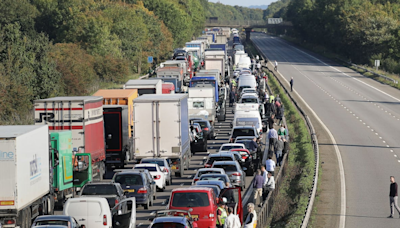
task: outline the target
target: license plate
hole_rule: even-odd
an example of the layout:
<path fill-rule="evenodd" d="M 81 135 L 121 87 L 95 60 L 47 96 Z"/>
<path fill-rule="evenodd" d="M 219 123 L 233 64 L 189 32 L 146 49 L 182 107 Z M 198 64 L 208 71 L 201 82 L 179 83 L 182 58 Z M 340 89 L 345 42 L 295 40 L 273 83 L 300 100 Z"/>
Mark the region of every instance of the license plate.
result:
<path fill-rule="evenodd" d="M 127 190 L 123 190 L 126 192 L 135 192 L 135 189 L 129 189 Z"/>
<path fill-rule="evenodd" d="M 175 165 L 171 167 L 172 170 L 176 170 L 176 166 Z"/>
<path fill-rule="evenodd" d="M 193 215 L 192 213 L 191 217 L 194 219 L 199 217 L 199 215 Z"/>

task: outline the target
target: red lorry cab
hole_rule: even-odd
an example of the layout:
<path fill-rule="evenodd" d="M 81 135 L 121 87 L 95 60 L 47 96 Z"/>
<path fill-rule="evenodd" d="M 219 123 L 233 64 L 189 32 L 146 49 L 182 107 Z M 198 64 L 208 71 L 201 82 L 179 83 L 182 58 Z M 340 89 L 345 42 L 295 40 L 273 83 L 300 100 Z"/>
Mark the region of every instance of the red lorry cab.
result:
<path fill-rule="evenodd" d="M 174 94 L 175 92 L 175 87 L 173 83 L 166 82 L 168 83 L 163 83 L 162 86 L 162 94 Z"/>

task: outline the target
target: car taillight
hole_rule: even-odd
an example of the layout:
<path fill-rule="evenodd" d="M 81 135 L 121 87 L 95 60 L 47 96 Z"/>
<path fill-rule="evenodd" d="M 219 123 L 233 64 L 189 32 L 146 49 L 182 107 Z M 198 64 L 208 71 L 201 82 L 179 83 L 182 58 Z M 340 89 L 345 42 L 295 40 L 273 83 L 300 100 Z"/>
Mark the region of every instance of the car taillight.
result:
<path fill-rule="evenodd" d="M 195 181 L 193 182 L 196 182 L 200 179 L 197 178 L 193 180 Z"/>
<path fill-rule="evenodd" d="M 144 187 L 143 187 L 139 189 L 137 193 L 139 193 L 143 194 L 147 193 L 147 189 Z"/>
<path fill-rule="evenodd" d="M 156 175 L 155 178 L 157 180 L 161 178 L 161 175 Z"/>
<path fill-rule="evenodd" d="M 168 172 L 170 171 L 166 168 L 164 168 L 164 172 L 170 173 Z"/>
<path fill-rule="evenodd" d="M 116 206 L 119 202 L 118 199 L 115 199 L 115 204 Z"/>
<path fill-rule="evenodd" d="M 240 176 L 242 175 L 238 172 L 236 172 L 231 175 L 235 176 Z"/>
<path fill-rule="evenodd" d="M 106 226 L 107 226 L 107 216 L 105 215 L 103 215 L 103 225 Z"/>
<path fill-rule="evenodd" d="M 208 131 L 209 129 L 210 128 L 205 128 L 202 130 Z"/>
<path fill-rule="evenodd" d="M 7 219 L 5 220 L 4 221 L 4 225 L 10 225 L 15 224 L 15 220 L 11 219 Z"/>
<path fill-rule="evenodd" d="M 213 165 L 209 164 L 205 164 L 204 166 L 205 168 L 209 168 Z"/>
<path fill-rule="evenodd" d="M 211 212 L 209 215 L 210 218 L 213 218 L 214 216 L 213 212 L 212 214 Z"/>

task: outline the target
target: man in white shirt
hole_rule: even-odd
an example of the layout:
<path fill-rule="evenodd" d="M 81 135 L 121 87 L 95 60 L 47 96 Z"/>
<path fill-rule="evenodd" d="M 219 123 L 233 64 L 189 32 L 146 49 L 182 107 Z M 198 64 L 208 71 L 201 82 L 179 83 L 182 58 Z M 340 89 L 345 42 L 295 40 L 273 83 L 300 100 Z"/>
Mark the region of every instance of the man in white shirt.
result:
<path fill-rule="evenodd" d="M 275 167 L 276 166 L 274 161 L 272 160 L 272 156 L 269 156 L 267 161 L 266 162 L 266 170 L 273 175 L 274 175 L 274 171 Z"/>
<path fill-rule="evenodd" d="M 241 224 L 238 216 L 234 214 L 233 213 L 233 209 L 234 208 L 230 207 L 228 209 L 228 215 L 226 219 L 225 220 L 224 227 L 222 228 L 240 228 L 241 226 Z"/>
<path fill-rule="evenodd" d="M 266 195 L 268 195 L 271 190 L 272 192 L 275 188 L 275 185 L 274 176 L 272 176 L 272 173 L 268 172 L 268 176 L 266 186 L 267 192 L 266 190 Z"/>

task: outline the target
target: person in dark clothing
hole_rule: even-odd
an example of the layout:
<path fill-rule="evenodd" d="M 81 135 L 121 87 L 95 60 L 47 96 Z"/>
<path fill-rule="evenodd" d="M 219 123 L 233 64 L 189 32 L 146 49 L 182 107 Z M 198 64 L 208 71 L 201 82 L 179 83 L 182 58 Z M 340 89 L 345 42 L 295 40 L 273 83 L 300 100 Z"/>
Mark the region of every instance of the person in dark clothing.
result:
<path fill-rule="evenodd" d="M 232 89 L 230 92 L 230 100 L 229 107 L 232 107 L 234 102 L 235 102 L 235 96 L 236 96 L 234 91 Z"/>
<path fill-rule="evenodd" d="M 391 184 L 390 185 L 390 195 L 389 193 L 390 200 L 390 208 L 391 212 L 390 216 L 387 217 L 389 218 L 393 218 L 394 210 L 395 207 L 398 213 L 400 218 L 400 209 L 397 202 L 398 200 L 398 186 L 393 175 L 392 177 L 391 175 L 390 180 Z"/>
<path fill-rule="evenodd" d="M 277 111 L 276 120 L 278 120 L 280 121 L 276 124 L 280 125 L 282 121 L 282 119 L 284 115 L 284 107 L 282 104 L 278 109 L 277 107 Z"/>
<path fill-rule="evenodd" d="M 289 143 L 288 142 L 285 138 L 283 139 L 284 143 L 284 148 L 282 152 L 282 157 L 287 153 L 289 149 Z"/>
<path fill-rule="evenodd" d="M 258 139 L 254 138 L 249 144 L 249 151 L 252 152 L 252 153 L 257 151 L 258 145 L 256 141 Z"/>
<path fill-rule="evenodd" d="M 269 129 L 273 128 L 274 124 L 274 114 L 272 113 L 270 117 L 269 117 L 267 121 L 268 121 L 268 123 Z"/>
<path fill-rule="evenodd" d="M 264 178 L 261 174 L 261 171 L 259 170 L 257 170 L 256 175 L 253 182 L 254 196 L 254 202 L 256 205 L 258 199 L 260 198 L 260 203 L 259 203 L 261 206 L 261 199 L 263 190 L 264 182 Z"/>
<path fill-rule="evenodd" d="M 293 87 L 294 81 L 292 76 L 290 81 L 291 91 L 293 91 Z"/>

